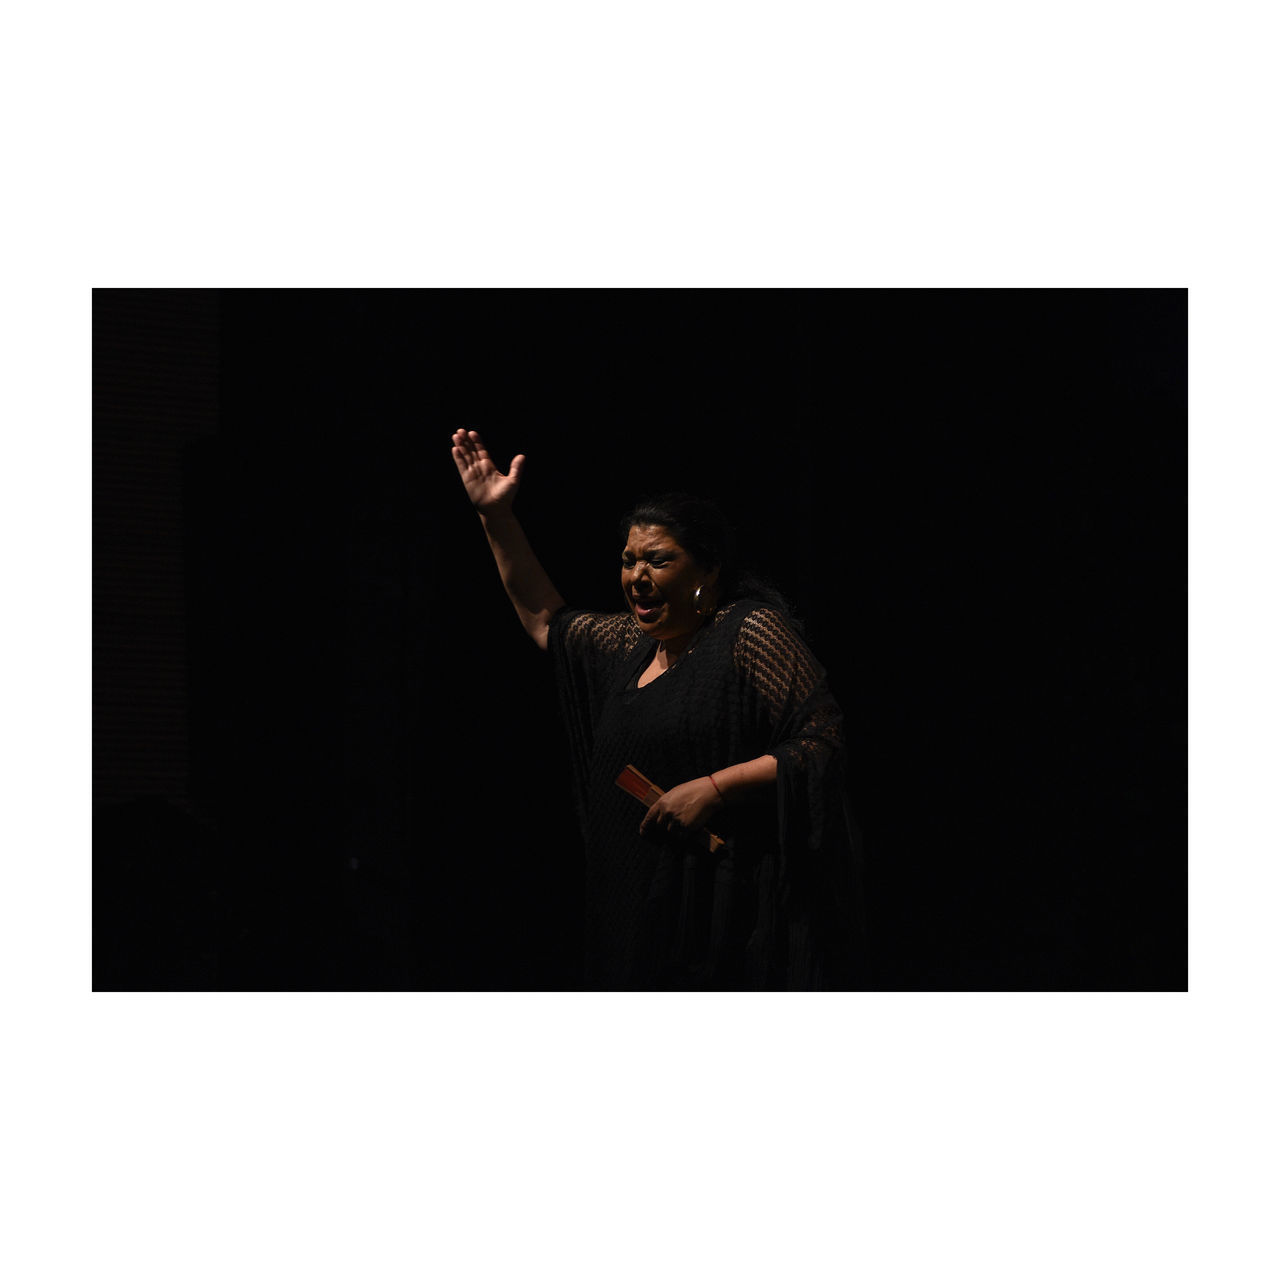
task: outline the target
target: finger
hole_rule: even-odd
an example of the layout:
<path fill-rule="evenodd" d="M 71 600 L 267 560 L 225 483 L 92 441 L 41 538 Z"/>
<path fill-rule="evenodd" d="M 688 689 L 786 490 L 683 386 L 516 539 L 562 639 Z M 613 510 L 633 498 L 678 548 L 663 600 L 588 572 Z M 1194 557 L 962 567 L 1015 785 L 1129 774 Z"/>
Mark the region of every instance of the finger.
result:
<path fill-rule="evenodd" d="M 475 478 L 477 474 L 474 458 L 463 449 L 455 447 L 453 451 L 453 456 L 460 475 L 464 482 L 469 482 Z"/>
<path fill-rule="evenodd" d="M 519 484 L 522 477 L 526 461 L 526 456 L 522 454 L 518 454 L 512 460 L 509 475 L 512 482 Z"/>
<path fill-rule="evenodd" d="M 485 477 L 501 473 L 488 451 L 478 432 L 470 431 L 469 435 L 475 459 L 475 466 L 478 474 Z"/>
<path fill-rule="evenodd" d="M 482 438 L 478 432 L 473 430 L 468 432 L 469 441 L 474 451 L 478 457 L 487 461 L 490 460 L 490 456 L 484 443 Z"/>
<path fill-rule="evenodd" d="M 470 468 L 474 461 L 474 449 L 465 430 L 460 429 L 453 434 L 453 455 L 460 468 Z"/>
<path fill-rule="evenodd" d="M 660 801 L 654 803 L 648 810 L 640 825 L 640 834 L 645 835 L 657 824 Z"/>

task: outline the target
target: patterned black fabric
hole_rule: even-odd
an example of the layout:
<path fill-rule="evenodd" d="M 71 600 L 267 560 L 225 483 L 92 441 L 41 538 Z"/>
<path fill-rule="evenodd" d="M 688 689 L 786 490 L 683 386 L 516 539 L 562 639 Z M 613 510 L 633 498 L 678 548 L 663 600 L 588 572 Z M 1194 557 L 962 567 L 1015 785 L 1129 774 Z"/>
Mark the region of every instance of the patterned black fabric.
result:
<path fill-rule="evenodd" d="M 630 616 L 563 609 L 552 620 L 548 644 L 572 754 L 576 802 L 586 847 L 586 982 L 591 989 L 746 989 L 848 987 L 856 985 L 860 936 L 856 898 L 855 839 L 847 808 L 841 713 L 812 654 L 779 613 L 754 601 L 737 601 L 723 608 L 668 671 L 642 688 L 636 682 L 657 649 Z M 640 838 L 644 807 L 614 784 L 624 765 L 631 764 L 664 789 L 767 753 L 778 758 L 778 788 L 721 810 L 710 825 L 727 845 L 713 855 L 689 838 Z"/>

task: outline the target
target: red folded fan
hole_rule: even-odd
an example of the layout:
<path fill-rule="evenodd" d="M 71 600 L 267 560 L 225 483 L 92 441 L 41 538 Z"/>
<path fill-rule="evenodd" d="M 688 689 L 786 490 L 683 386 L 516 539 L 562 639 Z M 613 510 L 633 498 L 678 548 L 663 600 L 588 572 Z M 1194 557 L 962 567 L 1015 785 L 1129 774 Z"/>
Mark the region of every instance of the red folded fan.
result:
<path fill-rule="evenodd" d="M 615 780 L 618 786 L 648 807 L 652 806 L 665 792 L 633 766 L 627 765 Z M 705 839 L 711 852 L 717 852 L 724 846 L 724 840 L 705 829 L 687 833 L 699 839 Z"/>

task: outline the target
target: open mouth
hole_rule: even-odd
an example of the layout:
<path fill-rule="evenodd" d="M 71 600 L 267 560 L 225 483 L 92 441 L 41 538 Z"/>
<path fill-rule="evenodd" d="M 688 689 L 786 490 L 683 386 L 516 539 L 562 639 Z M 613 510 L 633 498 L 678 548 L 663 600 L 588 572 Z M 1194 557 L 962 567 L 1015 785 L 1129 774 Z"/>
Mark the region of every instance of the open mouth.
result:
<path fill-rule="evenodd" d="M 641 598 L 633 596 L 633 605 L 637 619 L 641 622 L 651 622 L 657 619 L 660 612 L 662 603 L 659 599 L 651 597 Z"/>

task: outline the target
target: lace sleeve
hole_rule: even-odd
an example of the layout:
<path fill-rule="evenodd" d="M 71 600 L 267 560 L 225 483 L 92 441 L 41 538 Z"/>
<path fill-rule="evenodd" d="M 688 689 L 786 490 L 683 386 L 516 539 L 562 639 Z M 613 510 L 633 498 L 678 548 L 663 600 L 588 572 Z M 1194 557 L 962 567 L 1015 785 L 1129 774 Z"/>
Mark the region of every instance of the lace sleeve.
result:
<path fill-rule="evenodd" d="M 571 660 L 583 660 L 595 654 L 607 659 L 622 656 L 632 648 L 640 637 L 639 627 L 630 613 L 603 613 L 566 609 L 557 614 L 555 619 L 557 635 L 566 656 Z"/>
<path fill-rule="evenodd" d="M 607 614 L 565 608 L 552 616 L 548 636 L 548 651 L 551 656 L 559 711 L 566 731 L 573 766 L 575 803 L 580 820 L 586 823 L 588 778 L 596 725 L 615 667 L 639 641 L 641 633 L 632 615 L 624 613 Z"/>
<path fill-rule="evenodd" d="M 758 606 L 745 617 L 737 636 L 734 651 L 735 664 L 771 730 L 770 752 L 778 758 L 780 766 L 809 772 L 823 768 L 843 747 L 842 715 L 826 683 L 826 674 L 809 649 L 776 610 Z"/>
<path fill-rule="evenodd" d="M 865 969 L 865 926 L 862 917 L 859 840 L 848 802 L 842 713 L 828 686 L 825 672 L 803 641 L 775 610 L 760 606 L 749 611 L 735 639 L 734 658 L 751 707 L 777 761 L 778 856 L 775 863 L 766 858 L 765 870 L 776 886 L 788 920 L 785 929 L 774 924 L 763 930 L 757 950 L 765 957 L 785 934 L 791 984 L 847 989 L 858 984 Z"/>

